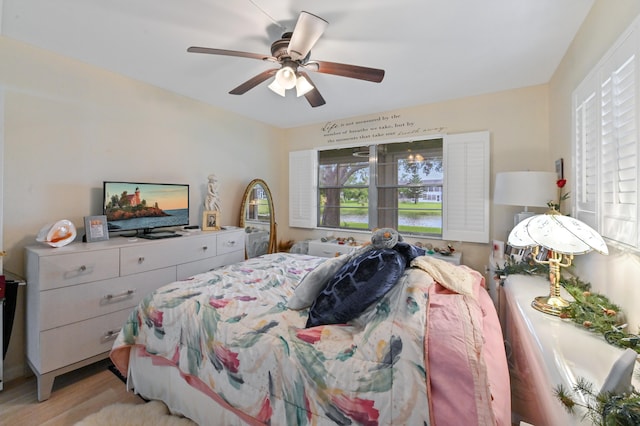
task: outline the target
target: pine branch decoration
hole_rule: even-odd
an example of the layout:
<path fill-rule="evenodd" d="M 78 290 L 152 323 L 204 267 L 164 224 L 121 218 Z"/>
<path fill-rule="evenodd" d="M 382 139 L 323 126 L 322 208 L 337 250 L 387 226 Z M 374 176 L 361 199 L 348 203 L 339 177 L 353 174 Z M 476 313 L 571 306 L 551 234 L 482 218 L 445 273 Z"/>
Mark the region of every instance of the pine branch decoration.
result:
<path fill-rule="evenodd" d="M 609 344 L 623 348 L 631 348 L 640 354 L 640 337 L 632 334 L 627 334 L 624 330 L 626 318 L 619 306 L 613 303 L 605 296 L 590 290 L 591 284 L 574 276 L 569 278 L 561 277 L 559 282 L 575 300 L 561 313 L 560 317 L 571 321 L 585 328 L 602 335 Z M 536 263 L 531 257 L 518 261 L 510 257 L 506 261 L 502 268 L 496 264 L 496 273 L 497 277 L 513 274 L 535 275 L 548 276 L 549 272 L 548 265 Z"/>

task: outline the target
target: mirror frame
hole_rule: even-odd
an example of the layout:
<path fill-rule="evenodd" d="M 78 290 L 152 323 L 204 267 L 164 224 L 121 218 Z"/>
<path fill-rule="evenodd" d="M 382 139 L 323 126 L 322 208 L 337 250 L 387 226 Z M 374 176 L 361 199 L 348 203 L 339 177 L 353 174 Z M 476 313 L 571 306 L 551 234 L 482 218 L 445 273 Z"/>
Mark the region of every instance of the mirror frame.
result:
<path fill-rule="evenodd" d="M 267 254 L 274 253 L 276 252 L 276 243 L 277 245 L 275 214 L 272 195 L 270 189 L 264 180 L 260 179 L 255 179 L 250 182 L 245 191 L 242 200 L 240 211 L 240 220 L 239 222 L 240 228 L 245 229 L 245 217 L 247 205 L 249 201 L 249 197 L 254 187 L 258 184 L 262 186 L 267 196 L 267 199 L 270 212 L 269 231 L 269 242 Z M 245 248 L 245 258 L 247 258 L 246 246 Z"/>

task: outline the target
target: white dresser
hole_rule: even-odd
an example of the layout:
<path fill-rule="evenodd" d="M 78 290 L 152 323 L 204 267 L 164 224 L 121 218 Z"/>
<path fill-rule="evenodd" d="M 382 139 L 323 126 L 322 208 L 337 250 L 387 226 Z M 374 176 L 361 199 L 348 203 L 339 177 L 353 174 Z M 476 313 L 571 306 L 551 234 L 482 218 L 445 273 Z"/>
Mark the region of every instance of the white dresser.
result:
<path fill-rule="evenodd" d="M 27 271 L 26 346 L 27 362 L 37 377 L 38 385 L 38 399 L 42 401 L 49 398 L 55 377 L 107 357 L 113 342 L 133 307 L 146 295 L 162 285 L 227 264 L 245 260 L 244 230 L 231 230 L 212 232 L 188 232 L 181 237 L 158 240 L 149 240 L 114 237 L 106 241 L 93 243 L 75 243 L 56 249 L 45 245 L 30 246 L 26 248 Z"/>

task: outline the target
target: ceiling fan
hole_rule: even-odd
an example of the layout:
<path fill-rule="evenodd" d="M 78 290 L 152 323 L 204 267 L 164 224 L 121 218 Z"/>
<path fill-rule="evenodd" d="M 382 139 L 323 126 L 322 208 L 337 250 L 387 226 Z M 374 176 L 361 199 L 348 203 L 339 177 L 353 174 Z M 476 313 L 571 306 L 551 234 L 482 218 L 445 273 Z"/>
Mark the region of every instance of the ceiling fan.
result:
<path fill-rule="evenodd" d="M 305 70 L 369 81 L 378 83 L 382 81 L 385 70 L 340 63 L 314 60 L 310 60 L 310 51 L 322 34 L 329 22 L 308 12 L 302 11 L 299 16 L 293 32 L 285 32 L 280 39 L 275 41 L 271 46 L 271 56 L 246 52 L 193 46 L 188 48 L 187 52 L 242 57 L 263 60 L 280 64 L 280 68 L 266 70 L 243 83 L 228 93 L 240 96 L 273 76 L 274 80 L 268 87 L 273 91 L 284 97 L 287 89 L 296 88 L 297 96 L 304 96 L 312 107 L 317 107 L 325 104 L 325 100 L 321 95 Z"/>

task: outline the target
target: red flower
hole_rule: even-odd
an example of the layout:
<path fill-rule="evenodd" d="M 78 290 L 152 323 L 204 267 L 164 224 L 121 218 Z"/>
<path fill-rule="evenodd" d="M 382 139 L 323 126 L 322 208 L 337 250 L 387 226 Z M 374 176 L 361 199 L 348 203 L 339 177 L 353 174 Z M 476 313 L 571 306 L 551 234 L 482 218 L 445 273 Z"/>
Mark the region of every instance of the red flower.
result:
<path fill-rule="evenodd" d="M 556 183 L 558 188 L 563 188 L 566 184 L 566 179 L 558 179 Z"/>

